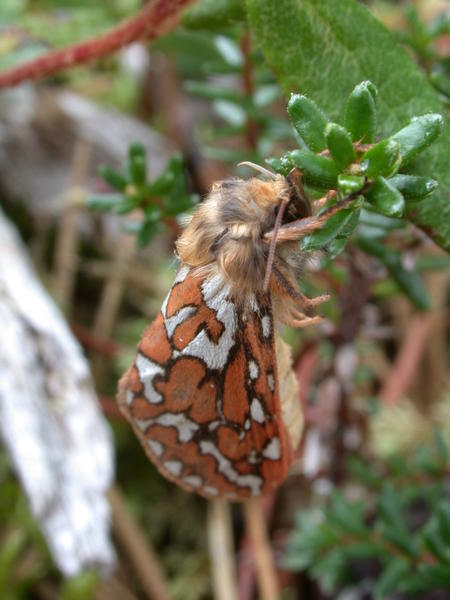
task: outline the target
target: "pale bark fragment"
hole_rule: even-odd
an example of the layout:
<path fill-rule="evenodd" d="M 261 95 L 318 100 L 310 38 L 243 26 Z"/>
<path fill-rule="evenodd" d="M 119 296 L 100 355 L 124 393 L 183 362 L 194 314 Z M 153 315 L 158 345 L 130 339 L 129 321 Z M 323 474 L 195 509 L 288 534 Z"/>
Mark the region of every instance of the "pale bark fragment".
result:
<path fill-rule="evenodd" d="M 113 446 L 110 431 L 99 409 L 87 363 L 64 318 L 37 278 L 16 232 L 0 211 L 0 435 L 10 455 L 19 479 L 29 499 L 31 508 L 46 538 L 55 562 L 64 574 L 73 575 L 88 567 L 112 568 L 116 555 L 109 539 L 110 511 L 105 494 L 113 479 Z"/>

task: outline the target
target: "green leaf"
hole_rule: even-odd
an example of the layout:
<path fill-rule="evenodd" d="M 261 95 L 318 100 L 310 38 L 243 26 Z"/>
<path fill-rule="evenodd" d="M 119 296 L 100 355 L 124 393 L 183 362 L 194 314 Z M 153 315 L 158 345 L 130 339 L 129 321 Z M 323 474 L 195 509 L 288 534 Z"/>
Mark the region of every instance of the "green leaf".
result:
<path fill-rule="evenodd" d="M 386 137 L 405 125 L 412 116 L 429 112 L 443 112 L 440 96 L 429 83 L 420 67 L 415 64 L 391 33 L 362 4 L 351 0 L 247 0 L 248 16 L 253 33 L 287 96 L 292 92 L 306 95 L 325 111 L 331 120 L 339 122 L 344 112 L 347 97 L 360 81 L 369 79 L 378 87 L 378 135 Z M 439 187 L 431 202 L 423 202 L 409 211 L 408 218 L 426 230 L 439 244 L 450 250 L 450 203 L 446 194 L 450 186 L 449 151 L 449 125 L 439 139 L 421 155 L 419 164 L 410 163 L 415 173 L 438 179 Z"/>
<path fill-rule="evenodd" d="M 222 87 L 210 82 L 194 81 L 185 81 L 184 87 L 187 92 L 191 93 L 203 98 L 211 100 L 225 100 L 229 102 L 238 103 L 242 101 L 242 97 L 235 89 Z"/>
<path fill-rule="evenodd" d="M 334 161 L 339 169 L 343 170 L 356 159 L 356 154 L 354 150 L 351 138 L 349 134 L 345 128 L 335 123 L 328 123 L 325 130 L 325 135 L 327 146 Z"/>
<path fill-rule="evenodd" d="M 358 222 L 361 203 L 357 199 L 352 207 L 341 210 L 329 218 L 322 228 L 302 238 L 301 243 L 301 251 L 307 251 L 314 250 L 327 247 L 331 243 L 337 238 L 346 240 L 353 231 Z M 340 251 L 342 244 L 336 246 L 332 246 L 331 251 L 333 254 Z"/>
<path fill-rule="evenodd" d="M 376 96 L 375 86 L 369 81 L 365 81 L 355 86 L 348 99 L 345 112 L 345 128 L 349 131 L 354 142 L 369 143 L 373 142 L 375 139 L 377 123 Z"/>
<path fill-rule="evenodd" d="M 390 177 L 399 168 L 401 160 L 400 153 L 400 145 L 392 139 L 385 139 L 374 146 L 361 156 L 360 165 L 362 170 L 366 176 L 371 178 L 379 176 Z"/>
<path fill-rule="evenodd" d="M 423 565 L 423 564 L 418 567 L 418 571 L 424 578 L 428 583 L 428 589 L 435 589 L 441 587 L 449 591 L 450 587 L 450 569 L 448 565 Z"/>
<path fill-rule="evenodd" d="M 332 498 L 332 502 L 330 507 L 324 510 L 324 514 L 329 522 L 338 527 L 345 532 L 358 536 L 364 536 L 369 532 L 364 523 L 364 505 L 361 503 L 350 503 L 340 492 L 335 492 Z"/>
<path fill-rule="evenodd" d="M 308 184 L 325 188 L 332 188 L 336 187 L 337 183 L 338 170 L 334 162 L 330 159 L 324 156 L 317 155 L 308 150 L 304 150 L 296 149 L 287 154 L 286 156 L 293 166 L 297 167 L 301 170 L 304 177 L 304 181 Z"/>
<path fill-rule="evenodd" d="M 413 117 L 408 125 L 390 137 L 399 144 L 402 161 L 402 165 L 406 165 L 409 162 L 418 154 L 424 150 L 441 134 L 444 124 L 443 117 L 439 114 L 428 114 L 417 117 Z"/>
<path fill-rule="evenodd" d="M 147 173 L 146 156 L 135 156 L 130 162 L 130 172 L 131 178 L 134 184 L 139 187 L 144 185 L 146 181 Z"/>
<path fill-rule="evenodd" d="M 142 225 L 139 231 L 137 241 L 138 239 L 138 247 L 142 248 L 149 244 L 149 243 L 155 236 L 155 235 L 163 230 L 163 224 L 159 222 L 152 220 L 146 220 Z"/>
<path fill-rule="evenodd" d="M 440 534 L 439 530 L 435 529 L 433 530 L 427 530 L 422 533 L 425 543 L 430 552 L 440 561 L 450 563 L 450 549 L 445 543 Z"/>
<path fill-rule="evenodd" d="M 362 238 L 359 234 L 356 239 L 358 246 L 367 253 L 376 257 L 384 264 L 391 276 L 402 290 L 403 290 L 416 307 L 422 310 L 430 310 L 430 301 L 423 281 L 419 274 L 414 270 L 406 270 L 402 263 L 400 253 L 394 251 L 386 247 L 374 239 Z"/>
<path fill-rule="evenodd" d="M 86 198 L 86 203 L 88 207 L 92 209 L 97 210 L 104 212 L 109 212 L 115 209 L 123 203 L 127 198 L 122 194 L 106 194 L 96 195 L 92 194 Z"/>
<path fill-rule="evenodd" d="M 99 169 L 99 173 L 102 178 L 112 187 L 122 192 L 124 191 L 128 183 L 127 178 L 123 174 L 118 172 L 110 167 L 105 165 L 101 165 Z"/>
<path fill-rule="evenodd" d="M 397 188 L 391 185 L 390 182 L 383 177 L 378 177 L 365 194 L 367 200 L 376 210 L 384 215 L 392 217 L 399 217 L 403 216 L 405 205 L 404 198 Z"/>
<path fill-rule="evenodd" d="M 293 94 L 289 100 L 287 109 L 291 120 L 295 128 L 309 149 L 315 152 L 320 152 L 326 148 L 326 144 L 324 132 L 327 122 L 327 118 L 311 99 L 299 94 Z"/>
<path fill-rule="evenodd" d="M 410 574 L 411 566 L 404 560 L 396 557 L 392 557 L 388 565 L 384 570 L 382 574 L 376 582 L 374 590 L 374 597 L 377 599 L 383 599 L 393 592 L 396 591 L 401 581 Z"/>
<path fill-rule="evenodd" d="M 271 157 L 266 159 L 265 161 L 273 170 L 282 175 L 286 177 L 289 173 L 292 167 L 292 162 L 286 157 L 284 156 L 280 158 L 278 157 Z"/>
<path fill-rule="evenodd" d="M 338 177 L 338 186 L 341 191 L 346 195 L 354 193 L 362 189 L 366 179 L 362 176 L 355 176 L 340 174 Z"/>
<path fill-rule="evenodd" d="M 437 516 L 439 528 L 441 534 L 445 541 L 448 547 L 450 544 L 450 502 L 443 500 L 439 505 L 437 511 Z"/>
<path fill-rule="evenodd" d="M 398 174 L 389 179 L 389 184 L 395 187 L 402 195 L 407 202 L 413 200 L 420 200 L 426 197 L 436 190 L 438 186 L 438 182 L 434 179 L 426 177 L 410 175 Z"/>
<path fill-rule="evenodd" d="M 435 427 L 434 434 L 434 443 L 438 457 L 443 466 L 447 465 L 449 461 L 449 449 L 442 431 Z"/>
<path fill-rule="evenodd" d="M 318 562 L 314 564 L 311 572 L 314 577 L 319 579 L 321 587 L 326 593 L 331 593 L 343 579 L 347 568 L 347 562 L 344 554 L 340 548 L 335 548 L 329 552 L 322 558 Z"/>
<path fill-rule="evenodd" d="M 145 158 L 146 156 L 146 152 L 144 147 L 141 143 L 137 142 L 135 142 L 130 145 L 128 152 L 129 154 L 129 160 L 131 161 L 136 158 Z"/>

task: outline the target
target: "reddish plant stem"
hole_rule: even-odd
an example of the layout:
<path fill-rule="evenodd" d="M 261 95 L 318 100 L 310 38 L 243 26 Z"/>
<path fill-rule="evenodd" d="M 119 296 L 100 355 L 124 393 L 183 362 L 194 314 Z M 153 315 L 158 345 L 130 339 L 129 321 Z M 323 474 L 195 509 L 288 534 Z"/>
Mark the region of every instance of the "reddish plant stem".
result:
<path fill-rule="evenodd" d="M 433 319 L 433 315 L 429 314 L 425 315 L 421 314 L 414 317 L 410 325 L 406 336 L 395 359 L 393 367 L 380 393 L 380 397 L 384 403 L 391 406 L 397 403 L 406 393 L 417 372 L 419 364 L 427 345 L 432 329 Z"/>
<path fill-rule="evenodd" d="M 112 357 L 116 356 L 120 350 L 120 344 L 109 338 L 95 334 L 91 330 L 76 323 L 71 322 L 70 326 L 74 334 L 83 347 L 94 350 L 99 353 L 105 356 Z"/>
<path fill-rule="evenodd" d="M 238 584 L 239 600 L 251 600 L 254 596 L 256 585 L 256 576 L 254 560 L 254 553 L 248 531 L 246 531 L 243 536 L 240 542 L 237 558 L 237 572 Z M 275 506 L 275 495 L 265 496 L 261 501 L 264 514 L 267 522 L 270 522 Z"/>
<path fill-rule="evenodd" d="M 123 22 L 113 29 L 100 36 L 50 53 L 6 71 L 0 74 L 0 89 L 14 86 L 24 81 L 40 78 L 88 61 L 100 57 L 107 55 L 132 42 L 141 39 L 152 40 L 173 29 L 178 24 L 180 12 L 194 0 L 157 0 L 152 3 L 148 3 L 132 18 Z"/>
<path fill-rule="evenodd" d="M 313 342 L 305 348 L 301 354 L 297 359 L 295 363 L 295 372 L 299 386 L 299 396 L 306 422 L 310 420 L 308 400 L 308 395 L 314 379 L 319 362 L 319 350 L 317 344 Z"/>

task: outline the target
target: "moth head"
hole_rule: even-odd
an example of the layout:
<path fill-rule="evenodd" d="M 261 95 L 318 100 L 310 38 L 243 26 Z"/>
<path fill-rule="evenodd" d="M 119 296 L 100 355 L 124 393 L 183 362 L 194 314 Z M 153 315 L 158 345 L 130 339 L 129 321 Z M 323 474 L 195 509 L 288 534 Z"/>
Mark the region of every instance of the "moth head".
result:
<path fill-rule="evenodd" d="M 280 206 L 281 202 L 286 201 L 286 209 L 284 213 L 282 222 L 285 223 L 307 217 L 311 216 L 312 212 L 311 204 L 304 190 L 302 182 L 302 175 L 298 168 L 293 168 L 289 173 L 286 178 L 267 169 L 257 164 L 246 161 L 241 163 L 237 166 L 246 166 L 252 168 L 261 173 L 269 179 L 269 181 L 262 181 L 253 177 L 248 183 L 252 195 L 255 201 L 261 208 L 268 209 Z"/>

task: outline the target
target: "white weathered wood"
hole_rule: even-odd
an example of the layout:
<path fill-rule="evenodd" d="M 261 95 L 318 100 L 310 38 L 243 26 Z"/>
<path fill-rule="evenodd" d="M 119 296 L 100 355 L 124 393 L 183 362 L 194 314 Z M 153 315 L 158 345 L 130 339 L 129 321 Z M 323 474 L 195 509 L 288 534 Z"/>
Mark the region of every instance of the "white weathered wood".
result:
<path fill-rule="evenodd" d="M 98 174 L 100 164 L 121 167 L 126 159 L 129 145 L 134 142 L 139 142 L 146 148 L 148 160 L 147 167 L 150 179 L 156 176 L 164 168 L 172 148 L 168 141 L 145 123 L 116 110 L 98 104 L 87 98 L 69 91 L 26 84 L 0 94 L 0 191 L 11 201 L 19 199 L 35 217 L 51 221 L 57 220 L 66 207 L 60 198 L 67 190 L 71 177 L 72 161 L 75 144 L 81 139 L 90 146 L 91 154 L 83 185 L 88 191 L 98 190 L 105 186 Z"/>
<path fill-rule="evenodd" d="M 110 430 L 98 406 L 87 363 L 63 316 L 38 279 L 15 230 L 0 211 L 0 434 L 10 455 L 18 476 L 30 502 L 31 508 L 45 535 L 56 564 L 67 575 L 72 575 L 89 566 L 112 567 L 116 558 L 109 538 L 110 513 L 105 494 L 113 479 L 113 448 Z"/>

